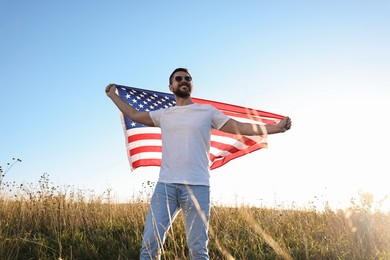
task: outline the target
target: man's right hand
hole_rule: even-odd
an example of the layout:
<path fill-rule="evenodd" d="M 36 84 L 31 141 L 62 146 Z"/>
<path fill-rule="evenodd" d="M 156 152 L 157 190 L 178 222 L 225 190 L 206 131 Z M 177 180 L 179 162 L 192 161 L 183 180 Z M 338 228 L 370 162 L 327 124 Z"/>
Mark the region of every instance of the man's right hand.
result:
<path fill-rule="evenodd" d="M 116 95 L 115 90 L 116 92 L 116 85 L 112 83 L 111 83 L 108 85 L 107 86 L 105 90 L 107 96 L 111 97 L 112 95 Z"/>

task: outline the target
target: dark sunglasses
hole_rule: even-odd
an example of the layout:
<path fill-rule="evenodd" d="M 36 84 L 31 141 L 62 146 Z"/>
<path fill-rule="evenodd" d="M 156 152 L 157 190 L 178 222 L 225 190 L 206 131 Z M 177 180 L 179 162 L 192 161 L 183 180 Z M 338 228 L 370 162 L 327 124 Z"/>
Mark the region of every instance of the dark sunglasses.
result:
<path fill-rule="evenodd" d="M 183 79 L 183 78 L 186 79 L 184 80 L 188 82 L 192 81 L 192 77 L 190 76 L 185 76 L 185 77 L 180 76 L 176 76 L 174 79 L 178 82 L 180 83 Z"/>

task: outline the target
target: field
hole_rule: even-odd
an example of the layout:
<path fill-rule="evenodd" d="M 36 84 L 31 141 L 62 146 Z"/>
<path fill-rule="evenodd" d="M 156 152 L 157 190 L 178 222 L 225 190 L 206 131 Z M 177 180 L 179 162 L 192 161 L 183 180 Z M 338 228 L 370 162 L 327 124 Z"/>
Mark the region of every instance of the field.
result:
<path fill-rule="evenodd" d="M 145 216 L 147 212 L 148 203 L 140 198 L 128 203 L 116 203 L 111 201 L 109 191 L 99 196 L 86 196 L 86 191 L 50 186 L 48 176 L 44 175 L 37 186 L 3 182 L 0 191 L 0 259 L 138 259 Z M 315 208 L 307 209 L 256 208 L 243 205 L 234 207 L 213 206 L 211 212 L 209 249 L 211 259 L 390 259 L 390 214 L 373 209 L 368 196 L 363 196 L 359 203 L 351 203 L 350 209 L 340 210 L 333 210 L 329 208 L 318 212 Z M 187 250 L 182 217 L 180 214 L 169 233 L 165 246 L 162 259 L 187 259 Z"/>

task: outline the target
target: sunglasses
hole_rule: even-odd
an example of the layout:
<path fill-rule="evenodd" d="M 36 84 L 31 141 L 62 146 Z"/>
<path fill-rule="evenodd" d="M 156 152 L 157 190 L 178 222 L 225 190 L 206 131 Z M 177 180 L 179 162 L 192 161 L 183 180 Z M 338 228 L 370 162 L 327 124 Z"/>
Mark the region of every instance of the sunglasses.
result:
<path fill-rule="evenodd" d="M 184 76 L 186 77 L 180 76 L 176 76 L 174 79 L 178 82 L 180 83 L 183 79 L 184 77 L 185 81 L 189 82 L 192 81 L 192 77 L 190 76 Z"/>

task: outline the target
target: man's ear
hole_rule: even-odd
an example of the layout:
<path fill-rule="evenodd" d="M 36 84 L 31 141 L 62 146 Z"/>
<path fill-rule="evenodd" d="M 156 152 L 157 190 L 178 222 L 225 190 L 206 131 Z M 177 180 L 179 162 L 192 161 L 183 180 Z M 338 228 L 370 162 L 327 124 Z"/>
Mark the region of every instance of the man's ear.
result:
<path fill-rule="evenodd" d="M 169 89 L 172 93 L 173 92 L 172 89 L 172 85 L 171 84 L 169 85 Z"/>

